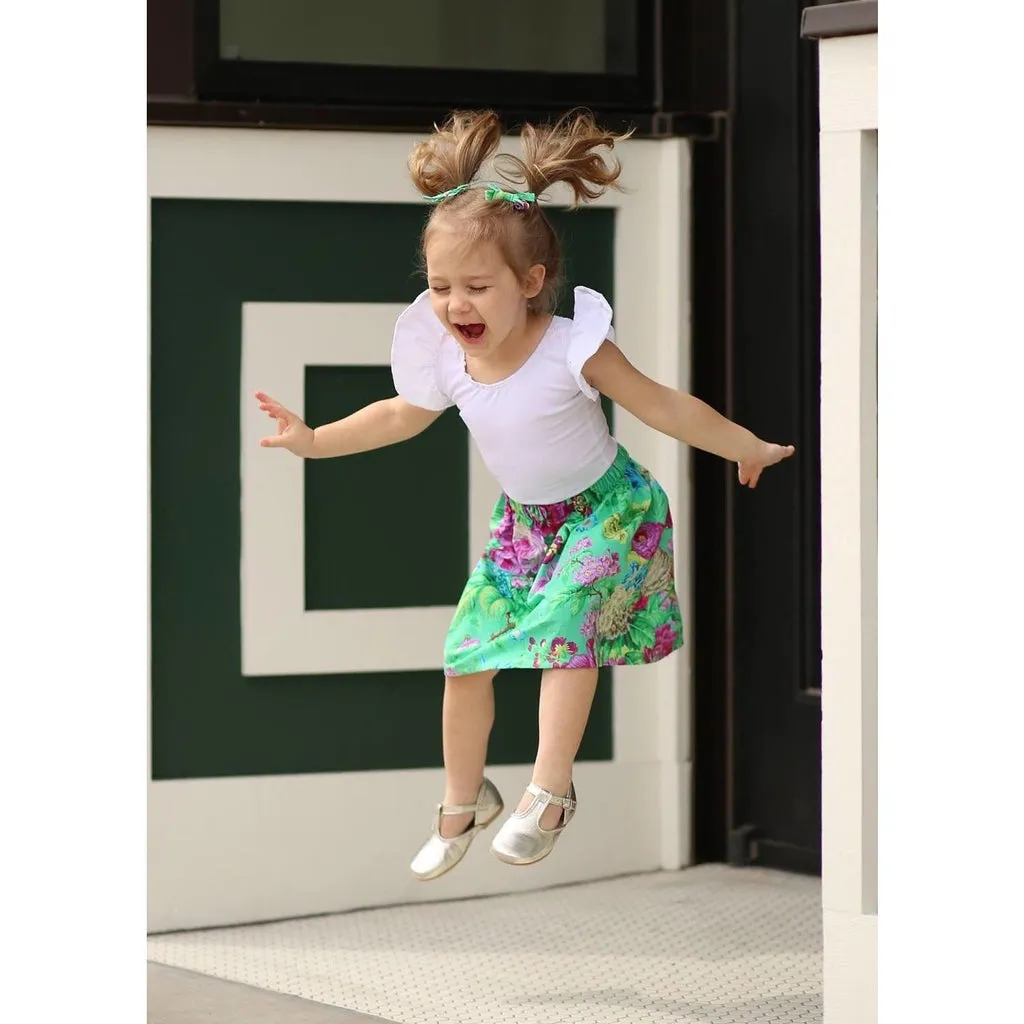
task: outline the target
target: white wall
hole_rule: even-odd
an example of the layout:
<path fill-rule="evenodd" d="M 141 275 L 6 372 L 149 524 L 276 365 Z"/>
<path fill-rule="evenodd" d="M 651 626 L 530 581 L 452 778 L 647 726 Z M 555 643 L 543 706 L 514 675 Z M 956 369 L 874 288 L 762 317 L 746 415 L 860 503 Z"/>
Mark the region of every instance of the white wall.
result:
<path fill-rule="evenodd" d="M 457 872 L 426 886 L 411 879 L 406 865 L 426 833 L 443 784 L 440 770 L 350 773 L 149 782 L 149 929 L 153 931 L 235 923 L 418 900 L 503 892 L 689 863 L 692 774 L 690 726 L 692 643 L 679 654 L 655 666 L 614 672 L 614 760 L 580 765 L 576 774 L 581 811 L 561 841 L 558 855 L 524 873 L 490 859 L 483 839 Z M 387 202 L 416 201 L 404 167 L 412 136 L 359 133 L 167 128 L 149 128 L 149 193 L 151 197 Z M 621 153 L 629 192 L 601 200 L 617 209 L 615 266 L 616 324 L 618 341 L 639 366 L 669 386 L 689 385 L 689 245 L 690 165 L 688 142 L 629 141 Z M 687 449 L 619 412 L 617 436 L 662 481 L 675 509 L 678 584 L 686 629 L 692 623 L 689 557 L 691 504 Z M 471 479 L 472 544 L 479 548 L 496 490 L 474 451 Z M 528 766 L 511 766 L 489 773 L 512 803 L 528 780 Z M 289 311 L 312 325 L 330 309 Z M 245 508 L 244 516 L 259 529 L 259 508 Z M 390 339 L 378 338 L 383 362 Z"/>
<path fill-rule="evenodd" d="M 821 330 L 822 600 L 823 687 L 822 691 L 824 984 L 825 1024 L 870 1024 L 877 1019 L 877 289 L 877 36 L 861 36 L 820 42 L 822 323 Z"/>

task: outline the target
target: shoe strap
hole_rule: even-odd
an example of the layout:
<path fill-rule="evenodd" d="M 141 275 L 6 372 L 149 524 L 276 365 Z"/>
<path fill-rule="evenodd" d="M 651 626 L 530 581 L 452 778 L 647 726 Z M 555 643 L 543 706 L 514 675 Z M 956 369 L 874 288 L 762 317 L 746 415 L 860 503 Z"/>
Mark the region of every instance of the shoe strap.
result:
<path fill-rule="evenodd" d="M 571 785 L 569 794 L 563 797 L 556 796 L 551 792 L 531 782 L 527 787 L 527 791 L 535 797 L 546 799 L 546 803 L 550 805 L 560 806 L 566 810 L 573 811 L 577 805 L 574 786 Z"/>
<path fill-rule="evenodd" d="M 438 804 L 436 817 L 433 828 L 438 837 L 444 842 L 450 842 L 460 836 L 445 838 L 441 836 L 441 824 L 443 817 L 465 813 L 474 815 L 464 831 L 467 832 L 476 827 L 477 817 L 477 805 L 456 805 L 446 806 Z"/>
<path fill-rule="evenodd" d="M 472 804 L 450 805 L 438 805 L 439 815 L 455 815 L 469 813 L 475 814 L 479 812 L 482 803 L 486 801 L 488 792 L 488 781 L 485 779 L 481 786 L 476 802 Z"/>
<path fill-rule="evenodd" d="M 476 813 L 480 805 L 476 803 L 471 805 L 466 804 L 462 805 L 439 805 L 439 813 L 442 815 L 454 815 L 468 813 Z"/>

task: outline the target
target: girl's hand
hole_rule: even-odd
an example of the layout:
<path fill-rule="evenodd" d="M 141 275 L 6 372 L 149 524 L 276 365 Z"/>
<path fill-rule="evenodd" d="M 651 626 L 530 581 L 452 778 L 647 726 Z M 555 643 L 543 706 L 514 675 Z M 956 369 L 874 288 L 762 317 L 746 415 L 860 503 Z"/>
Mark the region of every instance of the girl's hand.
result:
<path fill-rule="evenodd" d="M 738 476 L 740 484 L 751 488 L 755 487 L 763 470 L 793 455 L 795 448 L 791 445 L 786 446 L 758 441 L 756 449 L 747 457 L 738 462 Z"/>
<path fill-rule="evenodd" d="M 262 438 L 260 442 L 261 447 L 283 448 L 300 457 L 308 457 L 312 454 L 314 431 L 300 418 L 265 393 L 256 391 L 255 396 L 261 410 L 277 421 L 277 435 Z"/>

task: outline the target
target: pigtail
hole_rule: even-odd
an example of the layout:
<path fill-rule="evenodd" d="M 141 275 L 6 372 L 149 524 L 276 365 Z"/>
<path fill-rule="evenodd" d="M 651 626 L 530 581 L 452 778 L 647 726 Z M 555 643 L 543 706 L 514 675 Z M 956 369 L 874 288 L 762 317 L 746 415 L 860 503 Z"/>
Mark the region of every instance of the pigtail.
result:
<path fill-rule="evenodd" d="M 573 192 L 573 207 L 597 198 L 609 188 L 622 189 L 618 182 L 622 167 L 617 159 L 598 152 L 603 148 L 610 150 L 618 143 L 630 138 L 633 131 L 620 135 L 601 129 L 589 112 L 575 111 L 564 115 L 556 124 L 537 126 L 527 123 L 521 130 L 523 157 L 504 155 L 499 157 L 504 175 L 513 181 L 525 183 L 528 189 L 539 196 L 557 182 L 564 182 Z"/>
<path fill-rule="evenodd" d="M 416 145 L 409 157 L 408 166 L 415 187 L 425 196 L 435 196 L 461 185 L 472 182 L 483 164 L 493 153 L 500 143 L 502 131 L 498 116 L 492 111 L 470 112 L 457 111 L 452 114 L 442 127 L 436 127 L 430 138 Z"/>

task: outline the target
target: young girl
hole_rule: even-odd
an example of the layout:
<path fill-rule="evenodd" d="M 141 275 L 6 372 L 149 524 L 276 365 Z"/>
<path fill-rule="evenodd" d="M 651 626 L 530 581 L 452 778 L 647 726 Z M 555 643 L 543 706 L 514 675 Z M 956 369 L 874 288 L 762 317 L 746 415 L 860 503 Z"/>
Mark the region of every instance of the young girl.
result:
<path fill-rule="evenodd" d="M 447 786 L 430 835 L 410 865 L 418 879 L 435 879 L 459 863 L 476 834 L 502 813 L 502 797 L 483 773 L 494 710 L 492 679 L 500 669 L 541 668 L 539 745 L 532 778 L 520 803 L 493 838 L 492 853 L 509 864 L 532 864 L 547 856 L 577 807 L 572 770 L 594 696 L 600 666 L 654 663 L 682 646 L 682 627 L 674 582 L 671 514 L 662 486 L 611 437 L 598 397 L 606 396 L 658 431 L 739 464 L 739 482 L 754 488 L 762 471 L 793 453 L 793 448 L 764 442 L 690 395 L 659 385 L 634 368 L 614 342 L 611 307 L 598 292 L 577 287 L 572 320 L 553 315 L 562 271 L 561 243 L 537 200 L 558 181 L 572 189 L 575 206 L 617 186 L 620 164 L 604 153 L 624 138 L 600 130 L 589 115 L 569 115 L 552 127 L 526 126 L 522 132 L 523 157 L 498 156 L 506 184 L 476 180 L 481 167 L 501 143 L 501 126 L 493 112 L 457 114 L 412 152 L 409 164 L 414 185 L 433 206 L 422 237 L 422 256 L 428 287 L 398 318 L 390 357 L 397 396 L 314 430 L 268 395 L 256 392 L 260 407 L 277 421 L 277 434 L 260 442 L 311 459 L 366 451 L 412 438 L 455 404 L 503 491 L 492 514 L 490 539 L 462 594 L 444 646 L 443 752 Z"/>

